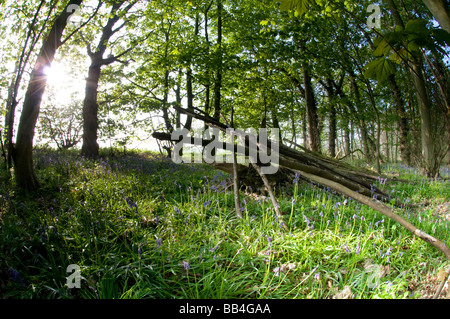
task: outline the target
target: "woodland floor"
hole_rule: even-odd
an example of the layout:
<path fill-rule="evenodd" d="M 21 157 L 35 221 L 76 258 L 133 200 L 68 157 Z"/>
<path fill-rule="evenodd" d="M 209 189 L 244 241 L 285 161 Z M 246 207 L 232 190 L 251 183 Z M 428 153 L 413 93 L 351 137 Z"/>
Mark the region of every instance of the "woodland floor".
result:
<path fill-rule="evenodd" d="M 280 228 L 269 200 L 264 196 L 247 191 L 243 192 L 243 220 L 235 216 L 230 176 L 203 164 L 176 164 L 156 154 L 137 152 L 112 157 L 105 150 L 101 160 L 93 161 L 82 158 L 75 152 L 63 153 L 39 148 L 35 153 L 35 165 L 43 187 L 35 193 L 27 194 L 17 191 L 2 172 L 0 187 L 0 245 L 2 252 L 0 259 L 0 298 L 223 298 L 314 299 L 431 298 L 437 288 L 439 272 L 448 268 L 449 264 L 437 250 L 371 209 L 328 190 L 319 189 L 307 183 L 288 181 L 276 193 L 290 232 Z M 379 181 L 378 185 L 403 202 L 421 204 L 419 208 L 400 211 L 403 216 L 426 232 L 449 244 L 450 222 L 450 182 L 446 180 L 426 181 L 415 168 L 397 164 L 383 165 L 383 172 L 406 179 L 411 182 Z M 81 267 L 81 288 L 67 288 L 67 267 L 72 263 Z M 450 299 L 450 292 L 447 282 L 440 298 Z M 442 167 L 441 176 L 449 178 L 450 167 Z"/>

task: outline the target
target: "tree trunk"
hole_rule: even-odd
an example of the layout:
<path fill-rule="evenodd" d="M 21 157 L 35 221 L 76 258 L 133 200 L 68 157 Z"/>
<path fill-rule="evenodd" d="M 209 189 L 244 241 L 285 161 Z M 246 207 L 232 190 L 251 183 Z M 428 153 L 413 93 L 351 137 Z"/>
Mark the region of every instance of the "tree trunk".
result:
<path fill-rule="evenodd" d="M 205 93 L 204 110 L 206 114 L 209 114 L 210 108 L 210 101 L 211 89 L 210 78 L 211 74 L 210 67 L 206 62 L 205 64 L 206 79 L 205 82 Z M 209 6 L 205 9 L 204 16 L 204 32 L 207 51 L 206 52 L 206 56 L 209 56 L 210 52 L 209 45 L 210 45 L 209 41 L 208 26 L 208 12 L 213 4 L 212 0 Z M 205 130 L 207 126 L 205 124 Z"/>
<path fill-rule="evenodd" d="M 372 89 L 370 85 L 370 82 L 366 82 L 366 86 L 367 86 L 370 103 L 374 111 L 376 118 L 377 127 L 376 142 L 375 150 L 376 152 L 376 162 L 377 170 L 378 174 L 381 174 L 381 141 L 380 143 L 381 137 L 381 123 L 379 113 L 376 107 L 376 104 Z"/>
<path fill-rule="evenodd" d="M 423 0 L 424 3 L 428 8 L 439 23 L 443 29 L 450 33 L 450 17 L 448 7 L 448 1 L 446 6 L 443 0 Z"/>
<path fill-rule="evenodd" d="M 85 96 L 83 106 L 83 141 L 81 153 L 85 156 L 94 158 L 99 156 L 99 146 L 97 142 L 98 120 L 98 102 L 97 104 L 98 87 L 101 71 L 101 58 L 91 58 L 91 65 L 89 68 L 88 76 L 86 80 Z"/>
<path fill-rule="evenodd" d="M 421 132 L 423 167 L 427 177 L 434 177 L 438 175 L 439 170 L 434 142 L 434 135 L 431 120 L 431 102 L 428 93 L 420 59 L 416 57 L 412 57 L 412 61 L 408 62 L 408 66 L 413 82 L 417 98 L 421 120 Z M 396 6 L 393 0 L 386 0 L 390 10 L 394 18 L 395 23 L 397 26 L 404 27 L 404 24 Z M 429 1 L 429 4 L 431 4 L 436 1 Z"/>
<path fill-rule="evenodd" d="M 177 84 L 177 86 L 175 90 L 176 104 L 177 106 L 181 106 L 182 102 L 181 89 L 182 77 L 182 73 L 181 69 L 178 73 Z M 177 111 L 176 114 L 175 122 L 175 126 L 176 128 L 180 128 L 181 126 L 181 113 Z"/>
<path fill-rule="evenodd" d="M 344 121 L 345 125 L 344 130 L 343 128 L 344 142 L 344 155 L 346 156 L 350 155 L 352 151 L 351 144 L 351 139 L 349 125 L 348 121 Z M 353 157 L 350 158 L 353 159 Z"/>
<path fill-rule="evenodd" d="M 328 152 L 330 157 L 336 157 L 336 135 L 337 137 L 336 130 L 337 130 L 336 123 L 336 108 L 333 100 L 334 98 L 334 93 L 333 84 L 331 79 L 327 79 L 324 87 L 327 93 L 328 100 L 329 106 L 329 125 L 328 148 Z"/>
<path fill-rule="evenodd" d="M 438 175 L 439 171 L 435 150 L 433 126 L 431 119 L 431 103 L 428 94 L 424 77 L 420 66 L 416 61 L 412 67 L 412 72 L 413 80 L 417 95 L 420 115 L 421 115 L 421 129 L 422 151 L 422 155 L 424 163 L 424 169 L 427 177 L 435 177 Z"/>
<path fill-rule="evenodd" d="M 193 77 L 192 72 L 192 68 L 189 61 L 189 64 L 188 69 L 186 74 L 187 102 L 187 106 L 189 110 L 193 110 L 194 100 L 193 86 L 192 81 Z M 197 13 L 196 17 L 195 24 L 194 36 L 197 37 L 199 32 L 199 16 Z M 186 129 L 190 130 L 192 125 L 192 117 L 188 115 L 184 126 Z"/>
<path fill-rule="evenodd" d="M 7 153 L 6 160 L 8 170 L 12 169 L 12 154 L 14 150 L 13 139 L 13 133 L 15 118 L 15 114 L 18 103 L 17 99 L 21 81 L 30 57 L 33 52 L 41 33 L 33 29 L 36 23 L 45 1 L 41 0 L 37 8 L 30 26 L 27 31 L 26 38 L 24 44 L 20 49 L 19 56 L 15 66 L 14 75 L 11 80 L 8 90 L 8 95 L 6 103 L 5 124 L 5 132 L 6 132 L 4 148 Z"/>
<path fill-rule="evenodd" d="M 35 65 L 31 74 L 29 84 L 26 92 L 19 124 L 16 143 L 12 154 L 15 170 L 15 177 L 18 186 L 28 190 L 34 190 L 39 188 L 40 184 L 34 170 L 32 153 L 34 132 L 40 109 L 40 106 L 47 82 L 47 78 L 44 71 L 46 67 L 50 67 L 56 52 L 61 44 L 61 38 L 69 17 L 73 12 L 67 9 L 72 5 L 80 5 L 83 0 L 71 0 L 68 4 L 56 19 L 52 27 L 44 40 Z"/>
<path fill-rule="evenodd" d="M 83 107 L 83 142 L 81 154 L 85 156 L 95 158 L 99 156 L 99 146 L 97 142 L 98 122 L 98 105 L 97 101 L 98 89 L 98 85 L 101 73 L 101 67 L 117 62 L 119 57 L 129 51 L 128 49 L 118 56 L 111 56 L 107 58 L 103 58 L 106 51 L 109 40 L 122 27 L 119 27 L 113 30 L 114 25 L 118 22 L 120 18 L 117 14 L 117 10 L 122 6 L 125 1 L 114 2 L 110 13 L 112 17 L 108 19 L 107 23 L 103 28 L 101 37 L 96 48 L 95 52 L 92 52 L 88 44 L 88 55 L 90 56 L 91 62 L 89 69 L 88 77 L 86 81 L 85 97 Z M 125 10 L 125 12 L 130 9 L 133 4 L 132 2 Z"/>
<path fill-rule="evenodd" d="M 18 84 L 22 80 L 18 77 L 22 77 L 17 73 L 18 69 L 16 65 L 16 69 L 15 71 L 16 77 L 12 80 L 8 89 L 7 107 L 5 117 L 5 129 L 6 133 L 5 138 L 5 148 L 7 152 L 7 156 L 6 161 L 8 171 L 12 166 L 12 154 L 14 149 L 13 140 L 13 132 L 15 116 L 16 108 L 18 103 L 16 98 L 18 89 Z"/>
<path fill-rule="evenodd" d="M 363 152 L 367 160 L 371 162 L 374 156 L 369 146 L 369 141 L 366 124 L 364 117 L 360 109 L 360 105 L 361 105 L 359 89 L 354 74 L 350 73 L 350 90 L 355 102 L 356 108 L 352 102 L 347 103 L 347 108 L 352 116 L 357 122 L 359 129 L 361 141 Z M 344 92 L 340 89 L 336 88 L 337 92 L 341 98 L 345 98 L 346 96 Z"/>
<path fill-rule="evenodd" d="M 309 137 L 308 139 L 307 123 L 306 116 L 304 116 L 304 118 L 302 122 L 302 126 L 303 140 L 303 147 L 307 149 L 309 149 L 308 146 L 309 145 L 308 141 Z"/>
<path fill-rule="evenodd" d="M 405 104 L 398 86 L 394 75 L 391 75 L 388 79 L 391 87 L 394 98 L 396 108 L 396 112 L 397 120 L 399 128 L 399 136 L 400 152 L 401 158 L 403 163 L 409 166 L 411 163 L 411 152 L 410 147 L 408 141 L 408 137 L 409 127 L 408 120 L 406 115 Z"/>
<path fill-rule="evenodd" d="M 305 95 L 305 101 L 307 114 L 307 118 L 309 141 L 309 149 L 314 152 L 321 153 L 321 144 L 316 103 L 310 75 L 308 69 L 306 65 L 304 65 L 303 68 L 304 85 Z"/>
<path fill-rule="evenodd" d="M 217 12 L 218 16 L 217 21 L 217 43 L 218 47 L 217 50 L 217 57 L 216 73 L 214 91 L 214 113 L 213 117 L 218 120 L 220 118 L 221 106 L 221 97 L 222 75 L 222 8 L 223 10 L 222 0 L 217 0 Z"/>

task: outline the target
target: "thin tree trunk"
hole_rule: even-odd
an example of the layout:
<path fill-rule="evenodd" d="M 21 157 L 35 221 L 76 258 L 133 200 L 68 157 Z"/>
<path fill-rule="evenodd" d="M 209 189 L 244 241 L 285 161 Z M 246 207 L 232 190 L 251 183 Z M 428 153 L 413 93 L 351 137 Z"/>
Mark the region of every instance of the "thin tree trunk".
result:
<path fill-rule="evenodd" d="M 307 123 L 306 116 L 304 116 L 302 123 L 303 141 L 303 146 L 304 148 L 309 149 L 308 146 L 309 144 L 308 139 Z"/>
<path fill-rule="evenodd" d="M 279 204 L 273 191 L 273 189 L 269 182 L 268 178 L 266 176 L 258 165 L 254 163 L 252 163 L 252 165 L 258 173 L 260 176 L 266 188 L 272 203 L 273 207 L 274 207 L 277 218 L 280 222 L 281 228 L 282 226 L 284 230 L 288 231 L 289 229 L 285 222 L 284 223 L 282 212 Z"/>
<path fill-rule="evenodd" d="M 399 88 L 395 79 L 395 75 L 391 75 L 388 79 L 391 87 L 394 98 L 396 109 L 397 120 L 399 128 L 399 136 L 400 152 L 403 163 L 409 166 L 411 163 L 411 152 L 410 147 L 408 141 L 408 135 L 409 129 L 408 120 L 406 116 L 405 104 L 403 99 Z"/>
<path fill-rule="evenodd" d="M 240 194 L 240 180 L 236 153 L 233 148 L 232 156 L 233 158 L 233 185 L 234 195 L 235 207 L 236 213 L 239 218 L 243 217 L 241 209 Z M 234 110 L 232 106 L 231 113 L 231 120 L 230 118 L 231 123 L 230 125 L 233 129 L 234 125 Z M 235 136 L 234 134 L 231 134 L 231 143 L 234 144 Z"/>
<path fill-rule="evenodd" d="M 189 110 L 193 110 L 193 109 L 194 101 L 193 103 L 194 97 L 192 79 L 193 79 L 192 70 L 190 63 L 189 64 L 188 69 L 186 75 L 187 97 L 187 106 Z M 199 17 L 197 13 L 195 21 L 194 36 L 197 37 L 199 32 Z M 191 129 L 192 123 L 192 118 L 191 116 L 187 116 L 187 118 L 184 127 L 189 130 Z"/>
<path fill-rule="evenodd" d="M 381 174 L 381 123 L 379 113 L 377 108 L 376 107 L 375 99 L 374 98 L 372 89 L 369 82 L 366 82 L 366 86 L 367 86 L 370 103 L 374 111 L 376 118 L 377 127 L 376 142 L 376 162 L 377 170 L 378 174 Z"/>
<path fill-rule="evenodd" d="M 329 106 L 329 125 L 328 148 L 328 152 L 330 157 L 335 157 L 336 155 L 336 108 L 334 102 L 334 89 L 333 84 L 331 79 L 327 79 L 324 87 L 327 93 L 328 100 Z"/>
<path fill-rule="evenodd" d="M 177 106 L 179 106 L 181 107 L 182 102 L 181 89 L 182 75 L 182 71 L 180 70 L 178 74 L 177 82 L 177 86 L 175 90 L 176 102 Z M 179 111 L 176 112 L 175 127 L 177 128 L 181 128 L 181 115 Z"/>
<path fill-rule="evenodd" d="M 206 114 L 209 114 L 210 108 L 210 101 L 211 89 L 210 78 L 211 74 L 210 67 L 206 62 L 205 67 L 206 76 L 205 85 L 205 93 L 204 110 Z M 206 46 L 207 50 L 206 54 L 208 57 L 210 52 L 209 45 L 208 21 L 208 13 L 213 3 L 213 1 L 211 1 L 209 5 L 205 10 L 204 15 L 204 30 Z M 207 126 L 205 124 L 205 130 Z"/>
<path fill-rule="evenodd" d="M 356 109 L 352 102 L 346 104 L 348 110 L 353 117 L 357 122 L 359 130 L 363 153 L 368 161 L 371 162 L 373 158 L 373 155 L 369 147 L 369 143 L 366 125 L 365 120 L 361 113 L 359 109 L 361 104 L 360 97 L 359 89 L 355 79 L 355 75 L 352 73 L 350 73 L 350 84 L 351 84 L 350 88 L 351 94 L 355 101 Z M 346 94 L 338 87 L 334 87 L 336 88 L 336 92 L 341 98 L 345 98 Z M 350 133 L 353 134 L 353 128 Z"/>
<path fill-rule="evenodd" d="M 223 7 L 222 0 L 217 0 L 217 9 L 218 13 L 217 28 L 217 43 L 218 47 L 217 52 L 217 57 L 216 74 L 214 90 L 214 113 L 213 117 L 216 119 L 219 119 L 221 110 L 221 97 L 222 75 L 222 61 L 223 57 L 222 48 L 222 11 Z"/>
<path fill-rule="evenodd" d="M 7 153 L 6 157 L 7 163 L 7 170 L 12 169 L 12 155 L 14 150 L 13 139 L 13 132 L 16 108 L 18 104 L 17 97 L 21 81 L 30 57 L 34 50 L 35 46 L 40 38 L 46 25 L 44 24 L 39 33 L 32 27 L 35 26 L 40 12 L 46 1 L 42 0 L 38 5 L 32 21 L 28 29 L 24 43 L 20 51 L 20 56 L 17 61 L 15 66 L 14 75 L 10 83 L 8 90 L 8 94 L 6 106 L 5 121 L 5 150 Z M 55 5 L 50 8 L 48 15 L 50 15 Z"/>
<path fill-rule="evenodd" d="M 305 96 L 305 101 L 307 114 L 307 118 L 309 141 L 309 147 L 311 151 L 319 153 L 321 152 L 321 144 L 316 102 L 313 89 L 311 81 L 311 77 L 308 70 L 308 67 L 304 64 L 303 69 L 304 84 Z"/>
<path fill-rule="evenodd" d="M 32 153 L 34 132 L 41 105 L 42 97 L 45 91 L 47 80 L 45 73 L 45 68 L 50 66 L 54 59 L 55 54 L 61 43 L 61 38 L 64 30 L 67 24 L 67 21 L 72 12 L 67 10 L 70 5 L 80 5 L 83 0 L 71 0 L 56 19 L 52 27 L 44 40 L 35 65 L 31 74 L 29 84 L 26 92 L 19 124 L 16 143 L 12 154 L 15 170 L 15 177 L 18 186 L 28 190 L 34 190 L 39 188 L 40 184 L 34 170 Z"/>

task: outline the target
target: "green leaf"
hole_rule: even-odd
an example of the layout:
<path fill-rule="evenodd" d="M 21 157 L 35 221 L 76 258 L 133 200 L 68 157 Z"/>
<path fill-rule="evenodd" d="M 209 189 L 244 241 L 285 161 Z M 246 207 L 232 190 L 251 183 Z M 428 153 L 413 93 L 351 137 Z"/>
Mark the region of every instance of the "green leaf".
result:
<path fill-rule="evenodd" d="M 365 78 L 369 79 L 370 78 L 376 78 L 378 82 L 382 82 L 388 78 L 389 76 L 395 72 L 395 68 L 394 63 L 390 60 L 385 58 L 381 58 L 371 62 L 367 65 L 366 65 L 364 74 Z"/>
<path fill-rule="evenodd" d="M 417 19 L 408 21 L 405 27 L 405 31 L 414 32 L 416 33 L 427 32 L 429 31 L 426 26 L 427 22 L 426 20 L 421 19 Z"/>
<path fill-rule="evenodd" d="M 445 30 L 441 29 L 433 29 L 431 32 L 435 41 L 440 45 L 443 46 L 450 46 L 450 33 Z"/>
<path fill-rule="evenodd" d="M 384 39 L 382 39 L 378 44 L 374 52 L 374 55 L 377 56 L 383 56 L 388 54 L 391 48 L 388 42 Z"/>
<path fill-rule="evenodd" d="M 411 56 L 411 55 L 406 49 L 402 48 L 397 52 L 395 52 L 391 55 L 389 57 L 390 60 L 398 64 L 403 63 L 401 62 L 405 59 L 409 59 Z"/>
<path fill-rule="evenodd" d="M 294 1 L 297 1 L 295 0 L 283 0 L 281 1 L 280 10 L 285 11 L 292 10 L 294 7 Z"/>
<path fill-rule="evenodd" d="M 306 13 L 309 8 L 315 3 L 314 0 L 281 0 L 280 10 L 285 11 L 295 10 L 296 13 L 300 15 Z"/>
<path fill-rule="evenodd" d="M 420 47 L 417 43 L 413 42 L 409 42 L 407 45 L 407 48 L 409 52 L 415 53 L 419 53 L 420 51 Z"/>

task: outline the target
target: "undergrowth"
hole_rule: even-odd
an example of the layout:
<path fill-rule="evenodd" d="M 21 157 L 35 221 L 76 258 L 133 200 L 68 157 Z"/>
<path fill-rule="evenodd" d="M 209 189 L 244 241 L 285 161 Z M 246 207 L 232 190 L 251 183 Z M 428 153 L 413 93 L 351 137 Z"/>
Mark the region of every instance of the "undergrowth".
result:
<path fill-rule="evenodd" d="M 435 291 L 437 271 L 449 266 L 440 252 L 379 213 L 352 200 L 295 179 L 286 188 L 277 190 L 279 202 L 290 231 L 284 231 L 269 200 L 261 194 L 242 192 L 243 220 L 235 217 L 231 177 L 202 164 L 177 164 L 150 153 L 133 153 L 127 156 L 111 157 L 106 154 L 98 161 L 84 159 L 74 152 L 58 152 L 39 148 L 35 152 L 35 165 L 43 187 L 34 193 L 24 193 L 16 189 L 3 172 L 0 187 L 0 298 L 300 298 L 428 298 Z M 386 173 L 396 173 L 412 182 L 403 183 L 380 180 L 377 184 L 386 190 L 394 198 L 407 202 L 428 204 L 418 209 L 397 211 L 413 224 L 448 244 L 450 187 L 448 181 L 426 181 L 411 168 L 398 165 L 384 166 Z M 69 288 L 67 267 L 72 264 L 79 265 L 81 272 L 80 288 Z"/>

